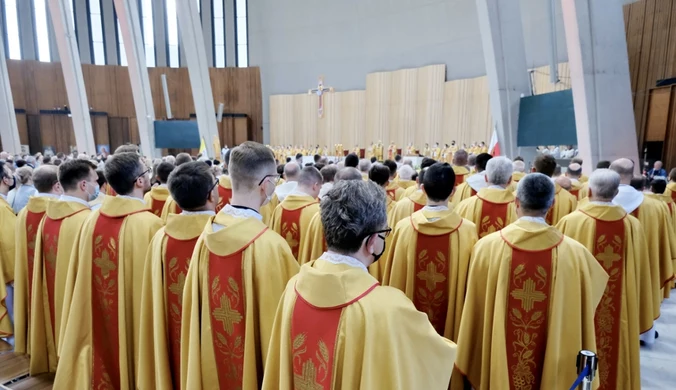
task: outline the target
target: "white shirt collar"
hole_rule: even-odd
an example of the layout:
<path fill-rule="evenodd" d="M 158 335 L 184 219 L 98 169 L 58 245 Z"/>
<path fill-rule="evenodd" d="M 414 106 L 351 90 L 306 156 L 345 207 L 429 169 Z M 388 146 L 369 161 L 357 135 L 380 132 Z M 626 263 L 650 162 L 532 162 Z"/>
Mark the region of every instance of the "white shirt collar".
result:
<path fill-rule="evenodd" d="M 547 225 L 549 226 L 544 217 L 536 217 L 524 216 L 518 219 L 520 219 L 521 220 L 538 223 L 542 224 Z"/>
<path fill-rule="evenodd" d="M 89 203 L 79 198 L 63 194 L 64 195 L 61 195 L 59 199 L 60 201 L 75 202 L 79 203 L 88 207 L 89 209 L 90 207 Z"/>
<path fill-rule="evenodd" d="M 6 201 L 7 201 L 7 196 L 3 194 L 0 194 L 0 198 L 1 198 Z"/>
<path fill-rule="evenodd" d="M 118 193 L 117 197 L 119 198 L 128 199 L 132 199 L 138 201 L 139 201 L 145 205 L 146 204 L 144 200 L 139 198 L 126 195 L 119 195 Z"/>
<path fill-rule="evenodd" d="M 363 270 L 368 273 L 367 267 L 360 261 L 350 256 L 343 255 L 333 252 L 324 252 L 320 257 L 320 259 L 324 260 L 333 264 L 344 264 L 352 267 L 364 269 Z"/>
<path fill-rule="evenodd" d="M 605 206 L 611 206 L 613 207 L 617 205 L 612 202 L 594 201 L 590 201 L 589 203 L 591 204 Z"/>
<path fill-rule="evenodd" d="M 443 205 L 427 205 L 423 207 L 423 210 L 430 211 L 446 211 L 450 209 L 447 206 Z"/>
<path fill-rule="evenodd" d="M 236 208 L 229 204 L 227 204 L 220 212 L 234 217 L 241 218 L 255 218 L 262 222 L 262 215 L 259 213 L 251 209 Z"/>
<path fill-rule="evenodd" d="M 501 190 L 505 190 L 507 189 L 503 187 L 498 185 L 491 185 L 486 188 L 495 189 Z"/>
<path fill-rule="evenodd" d="M 200 211 L 191 211 L 181 210 L 183 211 L 179 214 L 182 215 L 205 215 L 214 216 L 215 214 L 215 212 L 210 210 Z"/>
<path fill-rule="evenodd" d="M 302 196 L 311 196 L 302 190 L 301 191 L 300 186 L 296 186 L 289 194 L 289 195 Z"/>
<path fill-rule="evenodd" d="M 168 188 L 168 184 L 159 184 L 158 187 L 161 188 Z"/>
<path fill-rule="evenodd" d="M 55 199 L 59 199 L 61 195 L 46 193 L 37 193 L 37 194 L 33 196 L 38 197 L 45 197 Z"/>

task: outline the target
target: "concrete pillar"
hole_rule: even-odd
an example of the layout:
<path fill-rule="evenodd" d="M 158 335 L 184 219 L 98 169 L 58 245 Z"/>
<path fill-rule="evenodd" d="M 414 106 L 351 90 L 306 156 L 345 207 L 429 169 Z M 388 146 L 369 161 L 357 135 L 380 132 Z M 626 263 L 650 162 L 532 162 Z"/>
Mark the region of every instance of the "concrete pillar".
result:
<path fill-rule="evenodd" d="M 22 59 L 27 60 L 37 60 L 37 50 L 34 18 L 33 1 L 27 0 L 22 1 L 17 1 L 17 11 Z"/>
<path fill-rule="evenodd" d="M 632 98 L 622 4 L 616 0 L 562 0 L 562 5 L 575 111 L 578 143 L 580 157 L 585 161 L 584 170 L 589 174 L 599 160 L 612 160 L 623 157 L 633 159 L 636 163 L 637 173 L 640 169 L 639 157 Z"/>
<path fill-rule="evenodd" d="M 118 48 L 118 42 L 116 28 L 116 23 L 113 0 L 101 0 L 101 12 L 104 44 L 106 53 L 106 63 L 109 65 L 119 65 Z"/>
<path fill-rule="evenodd" d="M 489 85 L 491 109 L 492 116 L 497 133 L 502 153 L 512 158 L 517 155 L 517 139 L 518 119 L 521 95 L 530 95 L 529 76 L 527 70 L 520 6 L 518 1 L 510 0 L 477 0 L 477 8 L 485 62 Z"/>
<path fill-rule="evenodd" d="M 213 15 L 212 0 L 199 0 L 201 3 L 201 19 L 202 29 L 204 44 L 206 51 L 207 62 L 208 66 L 214 66 L 213 33 Z"/>
<path fill-rule="evenodd" d="M 156 67 L 164 67 L 168 66 L 167 42 L 166 31 L 166 25 L 165 0 L 153 0 L 153 21 L 155 44 Z"/>
<path fill-rule="evenodd" d="M 210 80 L 206 53 L 198 9 L 195 1 L 177 1 L 178 23 L 182 46 L 185 51 L 188 70 L 200 136 L 205 140 L 208 155 L 213 158 L 221 152 L 213 150 L 214 137 L 219 137 L 215 115 L 214 102 Z"/>
<path fill-rule="evenodd" d="M 6 62 L 4 42 L 4 39 L 0 39 L 0 139 L 3 150 L 13 154 L 21 153 L 21 146 L 12 94 Z"/>
<path fill-rule="evenodd" d="M 224 10 L 225 32 L 225 47 L 226 67 L 236 67 L 236 52 L 237 48 L 236 43 L 236 33 L 235 28 L 236 24 L 235 7 L 235 0 L 224 0 Z"/>
<path fill-rule="evenodd" d="M 88 21 L 90 16 L 88 13 L 88 0 L 73 0 L 75 20 L 74 22 L 77 35 L 78 49 L 80 57 L 81 63 L 86 64 L 93 64 L 93 55 L 90 44 L 91 38 Z"/>
<path fill-rule="evenodd" d="M 83 75 L 74 29 L 72 29 L 70 5 L 62 0 L 48 0 L 49 11 L 54 28 L 69 104 L 72 116 L 72 121 L 75 135 L 77 150 L 81 152 L 85 151 L 90 154 L 95 154 L 96 150 Z"/>
<path fill-rule="evenodd" d="M 137 119 L 142 152 L 145 156 L 154 157 L 160 157 L 161 152 L 155 148 L 154 131 L 154 123 L 155 117 L 151 91 L 145 57 L 144 44 L 141 33 L 141 22 L 137 0 L 114 0 L 115 9 L 118 17 L 123 38 L 134 102 Z"/>
<path fill-rule="evenodd" d="M 47 22 L 48 26 L 49 42 L 51 62 L 60 62 L 60 57 L 58 51 L 58 45 L 56 40 L 56 36 L 51 16 L 51 12 L 48 5 L 46 5 L 47 10 Z"/>

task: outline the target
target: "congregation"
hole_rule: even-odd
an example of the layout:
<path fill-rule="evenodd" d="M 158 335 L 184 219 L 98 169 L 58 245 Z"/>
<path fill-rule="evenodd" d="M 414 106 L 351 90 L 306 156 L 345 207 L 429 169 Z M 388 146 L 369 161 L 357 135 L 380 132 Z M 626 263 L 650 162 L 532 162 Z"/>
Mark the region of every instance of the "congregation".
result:
<path fill-rule="evenodd" d="M 659 343 L 655 322 L 674 285 L 676 251 L 676 168 L 667 175 L 660 162 L 640 176 L 633 160 L 600 161 L 589 176 L 583 174 L 583 160 L 574 158 L 562 168 L 551 152 L 539 153 L 529 168 L 522 158 L 490 155 L 484 142 L 473 144 L 470 151 L 452 145 L 417 148 L 409 144 L 405 158 L 393 143 L 384 154 L 381 142 L 330 160 L 325 150 L 267 146 L 249 140 L 224 152 L 220 160 L 182 153 L 153 160 L 141 156 L 136 145 L 122 145 L 111 155 L 13 156 L 0 152 L 0 336 L 30 358 L 30 376 L 55 372 L 54 388 L 159 389 L 470 389 L 568 389 L 578 376 L 575 361 L 580 349 L 596 352 L 599 363 L 594 389 L 640 389 L 640 345 Z M 408 156 L 422 157 L 419 167 Z M 308 151 L 314 162 L 302 163 Z"/>

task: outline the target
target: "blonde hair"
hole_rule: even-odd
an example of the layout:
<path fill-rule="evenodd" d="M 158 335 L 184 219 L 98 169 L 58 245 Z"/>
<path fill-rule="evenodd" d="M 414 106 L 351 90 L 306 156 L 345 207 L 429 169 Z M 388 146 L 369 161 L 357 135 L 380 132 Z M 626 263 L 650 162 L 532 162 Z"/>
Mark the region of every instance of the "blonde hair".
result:
<path fill-rule="evenodd" d="M 16 172 L 16 177 L 19 183 L 22 185 L 28 184 L 32 179 L 33 172 L 33 168 L 29 166 L 24 166 L 22 167 L 17 169 Z"/>

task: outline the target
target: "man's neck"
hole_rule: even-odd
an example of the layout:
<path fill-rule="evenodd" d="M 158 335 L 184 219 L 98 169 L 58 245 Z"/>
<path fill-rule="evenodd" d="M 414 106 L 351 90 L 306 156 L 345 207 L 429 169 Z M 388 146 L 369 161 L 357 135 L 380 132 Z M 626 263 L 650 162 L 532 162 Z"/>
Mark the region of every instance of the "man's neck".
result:
<path fill-rule="evenodd" d="M 0 188 L 0 194 L 7 196 L 9 191 L 9 187 L 3 186 L 1 187 Z"/>
<path fill-rule="evenodd" d="M 610 199 L 598 197 L 593 196 L 591 197 L 590 198 L 590 202 L 608 203 L 612 203 L 613 199 L 612 198 Z"/>
<path fill-rule="evenodd" d="M 88 201 L 88 197 L 86 193 L 78 192 L 72 191 L 74 192 L 64 192 L 64 194 L 63 195 L 72 197 L 80 199 L 84 201 Z"/>
<path fill-rule="evenodd" d="M 136 198 L 143 200 L 144 198 L 144 194 L 142 190 L 138 189 L 139 190 L 135 190 L 125 195 L 126 196 Z"/>
<path fill-rule="evenodd" d="M 506 189 L 508 185 L 499 185 L 488 182 L 489 183 L 487 183 L 489 187 L 500 187 L 502 189 Z"/>
<path fill-rule="evenodd" d="M 240 206 L 250 208 L 258 212 L 259 212 L 261 206 L 259 198 L 257 194 L 253 193 L 239 193 L 233 191 L 233 194 L 231 198 L 230 204 L 234 206 Z"/>
<path fill-rule="evenodd" d="M 443 201 L 436 201 L 430 200 L 428 197 L 426 205 L 431 207 L 440 206 L 447 206 L 448 204 L 448 199 L 447 199 Z"/>
<path fill-rule="evenodd" d="M 205 206 L 197 208 L 191 209 L 182 209 L 182 210 L 190 212 L 201 212 L 210 211 L 215 212 L 215 209 L 206 205 Z"/>

